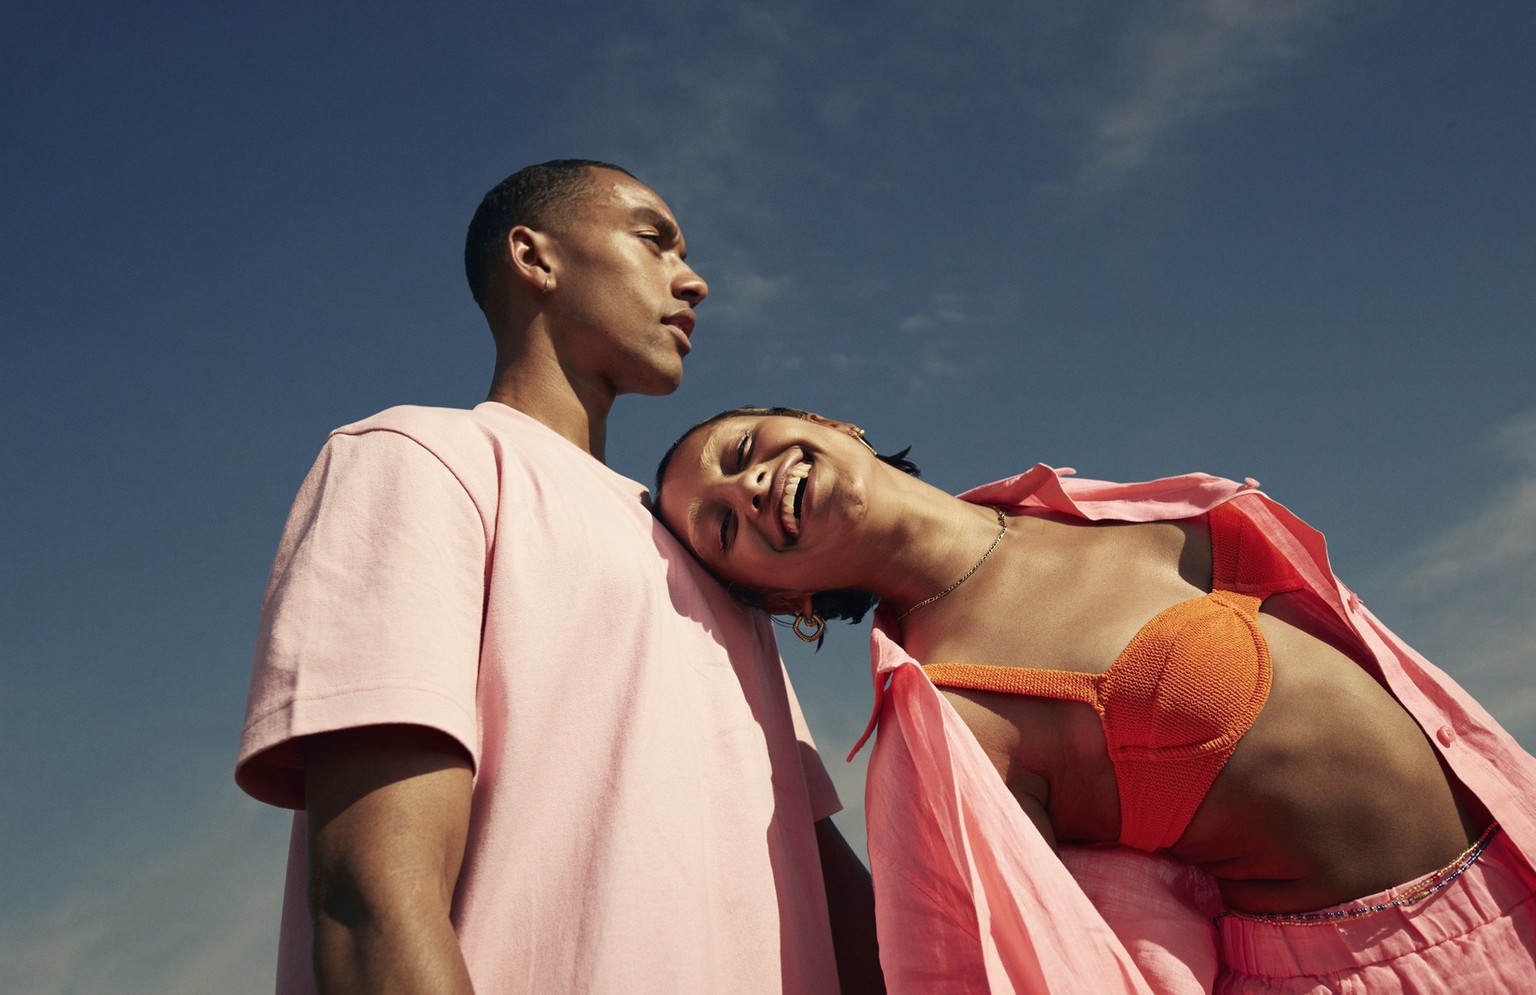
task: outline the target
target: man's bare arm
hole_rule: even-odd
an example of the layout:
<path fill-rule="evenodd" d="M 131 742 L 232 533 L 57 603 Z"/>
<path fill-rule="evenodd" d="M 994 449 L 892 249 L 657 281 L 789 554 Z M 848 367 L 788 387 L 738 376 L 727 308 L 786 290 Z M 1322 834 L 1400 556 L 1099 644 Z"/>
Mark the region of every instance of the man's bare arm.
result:
<path fill-rule="evenodd" d="M 874 898 L 870 874 L 831 820 L 827 818 L 816 822 L 815 828 L 826 892 L 841 991 L 846 995 L 877 995 L 886 991 L 880 968 L 874 918 Z"/>
<path fill-rule="evenodd" d="M 472 993 L 472 987 L 449 916 L 467 836 L 472 786 L 470 762 L 462 747 L 445 734 L 419 726 L 389 724 L 321 734 L 303 740 L 310 857 L 310 906 L 315 925 L 314 963 L 319 990 L 327 995 L 418 993 Z"/>

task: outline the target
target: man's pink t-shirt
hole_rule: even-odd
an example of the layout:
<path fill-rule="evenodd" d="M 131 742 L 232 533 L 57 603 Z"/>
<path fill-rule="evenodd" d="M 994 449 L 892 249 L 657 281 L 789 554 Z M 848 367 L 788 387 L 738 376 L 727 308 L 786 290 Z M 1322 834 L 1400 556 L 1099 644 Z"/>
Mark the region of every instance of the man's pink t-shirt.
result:
<path fill-rule="evenodd" d="M 813 823 L 840 807 L 788 685 L 766 617 L 734 602 L 651 517 L 642 488 L 515 409 L 486 401 L 472 411 L 399 407 L 333 433 L 297 497 L 269 579 L 236 778 L 243 789 L 264 802 L 298 809 L 304 796 L 297 739 L 321 731 L 388 723 L 428 725 L 458 740 L 474 761 L 471 830 L 451 914 L 472 977 L 481 992 L 834 992 L 836 975 Z M 297 812 L 280 948 L 279 993 L 311 992 L 310 925 L 305 902 L 304 814 Z"/>

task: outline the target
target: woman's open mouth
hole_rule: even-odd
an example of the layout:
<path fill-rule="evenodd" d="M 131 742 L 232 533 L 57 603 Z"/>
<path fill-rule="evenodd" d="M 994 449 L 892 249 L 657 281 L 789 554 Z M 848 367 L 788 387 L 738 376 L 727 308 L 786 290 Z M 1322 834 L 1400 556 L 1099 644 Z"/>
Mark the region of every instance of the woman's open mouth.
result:
<path fill-rule="evenodd" d="M 798 540 L 800 528 L 799 523 L 804 494 L 802 485 L 811 470 L 811 464 L 807 462 L 799 462 L 786 472 L 781 507 L 781 522 L 791 545 Z"/>

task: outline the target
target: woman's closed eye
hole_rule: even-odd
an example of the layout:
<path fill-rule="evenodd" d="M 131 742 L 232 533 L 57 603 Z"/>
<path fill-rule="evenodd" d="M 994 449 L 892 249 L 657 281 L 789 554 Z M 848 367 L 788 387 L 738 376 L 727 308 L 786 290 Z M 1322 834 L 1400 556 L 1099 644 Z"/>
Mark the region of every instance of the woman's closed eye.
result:
<path fill-rule="evenodd" d="M 749 451 L 750 433 L 743 433 L 735 448 L 731 472 L 739 474 L 745 469 Z M 735 516 L 733 511 L 728 506 L 722 514 L 719 537 L 721 552 L 727 551 L 732 535 Z"/>
<path fill-rule="evenodd" d="M 750 437 L 750 433 L 744 433 L 738 442 L 736 449 L 735 472 L 739 473 L 745 469 L 748 454 Z"/>
<path fill-rule="evenodd" d="M 727 508 L 722 512 L 719 535 L 720 552 L 724 553 L 728 547 L 735 515 L 731 509 Z"/>

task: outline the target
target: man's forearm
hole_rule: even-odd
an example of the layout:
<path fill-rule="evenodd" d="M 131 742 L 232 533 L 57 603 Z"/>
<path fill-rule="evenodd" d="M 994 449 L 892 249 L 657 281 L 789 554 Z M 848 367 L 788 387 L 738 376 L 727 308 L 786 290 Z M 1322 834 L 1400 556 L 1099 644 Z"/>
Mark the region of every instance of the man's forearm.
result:
<path fill-rule="evenodd" d="M 303 742 L 309 824 L 310 902 L 315 931 L 313 959 L 318 989 L 327 995 L 471 994 L 472 985 L 450 916 L 468 828 L 472 781 L 468 757 L 458 745 L 439 732 L 411 726 L 375 726 L 313 736 Z"/>
<path fill-rule="evenodd" d="M 445 917 L 435 922 L 407 919 L 392 923 L 367 919 L 343 923 L 321 911 L 315 921 L 314 965 L 318 991 L 326 995 L 473 995 L 473 988 L 455 934 Z"/>

